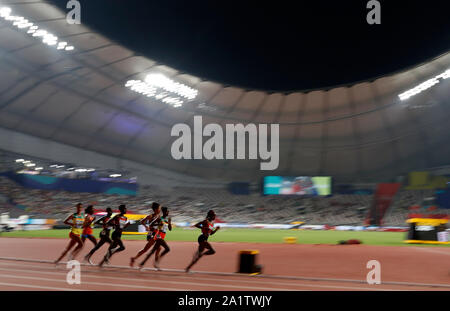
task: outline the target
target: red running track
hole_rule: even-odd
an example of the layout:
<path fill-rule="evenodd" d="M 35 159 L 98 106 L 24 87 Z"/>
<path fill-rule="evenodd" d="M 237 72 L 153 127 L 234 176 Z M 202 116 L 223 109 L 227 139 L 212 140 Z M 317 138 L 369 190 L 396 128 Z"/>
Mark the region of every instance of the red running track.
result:
<path fill-rule="evenodd" d="M 217 252 L 214 256 L 204 256 L 193 269 L 193 273 L 187 274 L 182 271 L 191 259 L 197 245 L 190 242 L 169 242 L 172 251 L 161 262 L 162 272 L 149 269 L 142 271 L 128 267 L 129 259 L 144 245 L 145 241 L 125 241 L 126 250 L 113 256 L 110 266 L 101 269 L 96 266 L 83 265 L 81 269 L 81 285 L 69 285 L 66 280 L 68 270 L 63 263 L 57 266 L 49 263 L 55 260 L 67 244 L 68 240 L 58 239 L 42 239 L 0 238 L 0 290 L 131 290 L 174 290 L 181 291 L 192 290 L 197 291 L 212 290 L 255 291 L 282 290 L 280 291 L 323 290 L 356 291 L 361 290 L 439 290 L 450 291 L 450 248 L 442 247 L 422 247 L 408 246 L 402 247 L 355 245 L 300 245 L 245 243 L 212 243 Z M 263 264 L 263 275 L 255 276 L 235 274 L 237 266 L 238 252 L 244 249 L 259 249 L 258 263 Z M 374 259 L 381 263 L 381 285 L 366 284 L 367 262 Z M 105 245 L 92 258 L 97 263 L 107 250 Z M 78 257 L 79 261 L 92 248 L 88 241 Z M 151 268 L 151 259 L 147 265 Z"/>

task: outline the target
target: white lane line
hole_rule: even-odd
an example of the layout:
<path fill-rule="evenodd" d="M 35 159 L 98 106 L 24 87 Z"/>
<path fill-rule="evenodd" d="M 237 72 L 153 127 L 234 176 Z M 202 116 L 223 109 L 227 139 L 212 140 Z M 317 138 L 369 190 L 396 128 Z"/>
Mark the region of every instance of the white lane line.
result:
<path fill-rule="evenodd" d="M 271 282 L 271 284 L 285 285 L 297 287 L 307 287 L 330 288 L 352 289 L 357 290 L 383 290 L 385 289 L 375 288 L 342 286 L 324 285 L 315 284 L 295 283 L 293 284 L 289 283 Z M 450 288 L 450 285 L 444 284 L 431 284 L 419 283 L 397 282 L 383 282 L 382 286 L 383 285 L 404 286 L 412 286 L 429 288 L 430 287 L 446 287 Z M 201 278 L 196 275 L 191 277 L 193 277 L 197 280 L 203 279 L 209 281 L 214 280 L 228 282 L 244 282 L 251 283 L 251 281 L 246 280 L 242 279 L 234 280 L 225 279 Z M 34 267 L 42 269 L 51 269 L 51 268 L 40 266 L 27 264 L 25 266 L 30 267 Z M 320 279 L 320 281 L 326 280 L 330 282 L 338 282 L 342 279 Z M 24 266 L 19 264 L 13 263 L 0 263 L 0 264 L 7 265 L 18 265 L 22 267 Z M 180 276 L 170 275 L 170 277 L 181 278 L 190 278 L 185 276 Z M 105 272 L 109 273 L 118 272 L 113 270 L 104 270 Z M 302 281 L 317 281 L 317 279 L 306 279 Z M 234 276 L 243 278 L 249 276 L 238 275 Z M 288 280 L 299 280 L 294 278 L 285 278 Z M 138 279 L 128 279 L 133 281 L 140 280 Z M 95 273 L 95 271 L 90 271 L 87 273 Z M 365 284 L 364 282 L 358 282 L 361 284 Z M 265 278 L 274 279 L 271 277 L 267 277 Z M 268 290 L 274 290 L 272 287 Z M 397 289 L 388 289 L 394 291 Z M 257 278 L 261 276 L 253 276 Z M 132 269 L 137 272 L 137 269 Z M 118 279 L 125 279 L 123 278 L 115 278 Z M 254 280 L 259 284 L 259 281 Z M 200 285 L 205 285 L 205 282 Z M 224 287 L 226 286 L 221 286 L 217 285 L 220 287 Z M 123 273 L 120 270 L 119 273 Z M 280 290 L 286 290 L 285 288 Z M 86 265 L 89 267 L 91 265 Z"/>
<path fill-rule="evenodd" d="M 41 286 L 26 284 L 10 283 L 0 282 L 0 285 L 8 286 L 25 288 L 42 289 L 54 290 L 63 291 L 83 291 L 85 290 L 75 289 L 71 289 L 56 287 Z M 2 289 L 4 290 L 2 291 L 8 291 L 6 290 Z"/>
<path fill-rule="evenodd" d="M 450 252 L 440 251 L 439 250 L 431 249 L 423 247 L 414 247 L 414 249 L 419 250 L 430 252 L 434 253 L 441 254 L 445 255 L 450 256 Z"/>
<path fill-rule="evenodd" d="M 257 275 L 251 277 L 257 278 L 284 279 L 300 281 L 315 281 L 338 282 L 346 282 L 362 284 L 366 284 L 366 281 L 362 280 L 348 279 L 335 279 L 325 278 L 303 277 L 292 276 L 276 275 L 268 275 L 263 274 Z M 245 278 L 252 276 L 239 273 L 231 272 L 198 271 L 193 271 L 193 270 L 189 273 L 192 275 L 196 275 L 201 274 L 206 275 L 210 275 Z M 11 257 L 0 257 L 0 260 L 6 260 L 10 261 L 42 263 L 50 264 L 54 264 L 54 262 L 49 260 L 27 259 Z M 133 268 L 129 266 L 109 265 L 102 268 L 106 271 L 110 268 L 124 269 L 125 270 L 140 271 L 136 268 Z M 172 272 L 185 274 L 185 270 L 179 269 L 172 269 L 162 268 L 161 271 L 164 272 Z M 152 268 L 144 268 L 143 271 L 157 271 L 156 269 Z M 89 264 L 81 263 L 81 266 L 93 267 Z M 59 265 L 66 264 L 66 262 L 60 262 Z M 108 270 L 113 271 L 115 270 Z"/>
<path fill-rule="evenodd" d="M 216 278 L 209 278 L 194 276 L 172 275 L 153 273 L 155 274 L 150 274 L 146 273 L 139 276 L 145 277 L 151 276 L 187 279 L 191 280 L 195 279 L 195 281 L 199 280 L 214 281 L 225 282 L 229 282 L 233 283 L 240 282 L 255 284 L 261 284 L 261 281 L 251 280 L 235 280 Z M 126 280 L 144 282 L 161 282 L 160 279 L 154 280 L 150 279 L 134 278 L 129 278 L 108 276 L 104 276 L 92 275 L 92 273 L 101 273 L 103 272 L 108 273 L 112 273 L 115 271 L 102 271 L 96 272 L 89 269 L 85 275 L 87 277 Z M 279 282 L 270 282 L 270 284 L 284 285 L 293 286 L 297 286 L 297 283 Z M 39 269 L 50 270 L 55 270 L 49 267 L 45 267 L 34 265 L 26 265 L 25 267 L 30 267 Z M 27 272 L 43 273 L 44 272 L 33 270 L 26 270 L 6 269 L 0 268 L 0 270 L 9 270 Z M 25 266 L 19 264 L 11 263 L 1 263 L 0 261 L 0 265 L 3 265 L 10 266 L 8 265 L 24 267 Z M 166 279 L 162 282 L 166 282 L 171 280 Z M 207 283 L 202 283 L 198 285 L 203 285 Z M 134 271 L 138 273 L 138 270 Z M 83 269 L 81 272 L 83 273 Z"/>
<path fill-rule="evenodd" d="M 358 280 L 322 278 L 286 276 L 268 275 L 256 275 L 251 278 L 276 279 L 281 279 L 297 281 L 315 281 L 338 282 L 349 282 L 362 284 L 366 284 L 366 282 Z M 413 283 L 409 282 L 402 282 L 388 281 L 383 283 L 383 285 L 404 286 L 427 287 L 441 287 L 450 288 L 450 285 L 446 284 Z M 231 277 L 242 278 L 242 279 L 229 280 L 232 281 L 242 281 L 247 282 L 244 278 L 249 278 L 250 276 L 234 273 L 206 272 L 195 272 L 191 274 L 197 279 L 201 279 L 196 275 L 200 274 L 221 275 L 225 277 Z M 6 258 L 0 257 L 1 261 L 2 259 L 14 262 L 26 262 L 29 267 L 29 262 L 40 263 L 52 263 L 51 261 L 45 260 L 24 259 L 16 258 Z M 104 268 L 115 268 L 127 270 L 138 271 L 138 269 L 127 266 L 108 266 Z M 171 271 L 178 271 L 178 269 L 163 269 L 162 272 Z M 117 270 L 112 270 L 104 269 L 105 272 L 118 272 Z M 296 283 L 297 286 L 307 286 L 307 284 Z M 153 269 L 142 269 L 145 271 L 157 271 Z M 93 267 L 88 264 L 81 264 L 82 266 Z M 181 277 L 186 278 L 188 277 L 170 275 L 173 277 Z M 202 278 L 206 280 L 212 280 L 212 278 Z M 319 285 L 308 285 L 313 286 L 319 287 Z M 361 287 L 354 287 L 354 289 L 358 289 Z M 224 281 L 224 279 L 215 279 Z M 33 266 L 38 267 L 44 268 L 41 266 Z M 122 273 L 126 271 L 118 271 Z M 270 282 L 274 284 L 277 282 Z M 322 286 L 328 286 L 327 284 Z M 374 290 L 372 287 L 370 290 Z"/>
<path fill-rule="evenodd" d="M 370 287 L 354 287 L 335 285 L 320 285 L 316 284 L 294 283 L 282 283 L 282 285 L 286 285 L 296 287 L 309 287 L 324 288 L 341 289 L 362 290 L 385 291 L 395 291 L 395 289 L 385 289 Z M 230 287 L 234 288 L 253 289 L 273 290 L 292 291 L 296 289 L 277 288 L 271 287 L 272 288 L 262 287 L 248 286 L 228 285 L 205 283 L 183 282 L 163 280 L 164 283 L 170 283 L 188 285 L 206 286 L 221 287 L 229 288 Z M 161 280 L 153 280 L 149 279 L 143 280 L 141 279 L 127 278 L 106 276 L 102 276 L 86 275 L 86 273 L 83 277 L 99 278 L 103 279 L 120 280 L 138 281 L 145 282 L 151 282 L 161 283 Z M 30 270 L 25 271 L 18 269 L 0 268 L 0 270 L 12 271 L 36 273 L 36 274 L 65 275 L 65 273 L 53 272 L 36 271 Z M 240 282 L 235 280 L 225 280 L 231 282 Z M 219 279 L 215 279 L 218 281 L 224 281 Z M 210 281 L 211 279 L 202 278 Z"/>
<path fill-rule="evenodd" d="M 266 287 L 246 286 L 232 285 L 226 285 L 207 283 L 199 283 L 178 281 L 156 280 L 147 280 L 147 282 L 160 284 L 165 283 L 175 284 L 180 285 L 186 285 L 215 287 L 243 289 L 250 290 L 248 289 L 264 290 L 293 291 L 293 289 L 280 288 Z M 102 285 L 107 286 L 117 286 L 135 288 L 139 288 L 156 289 L 161 290 L 161 286 L 157 287 L 145 286 L 134 285 L 118 284 L 112 284 L 92 282 L 86 282 L 82 281 L 82 284 Z M 66 273 L 51 272 L 35 271 L 25 271 L 17 269 L 12 269 L 0 268 L 0 270 L 12 271 L 16 271 L 26 273 L 44 274 L 57 275 L 66 275 Z M 136 279 L 128 278 L 112 277 L 100 276 L 84 275 L 83 278 L 86 277 L 105 279 L 105 278 L 113 280 L 121 280 L 136 281 Z M 171 290 L 186 291 L 186 288 L 181 289 L 167 288 L 167 290 Z M 53 281 L 60 281 L 62 280 L 48 279 L 46 280 Z M 0 274 L 1 276 L 5 276 L 5 274 Z M 27 276 L 22 278 L 28 278 Z"/>
<path fill-rule="evenodd" d="M 346 282 L 362 284 L 366 284 L 366 281 L 361 280 L 320 278 L 308 277 L 287 276 L 275 275 L 266 275 L 262 274 L 251 277 L 257 278 L 284 279 L 300 281 L 315 281 L 338 282 Z M 198 271 L 191 271 L 190 274 L 193 275 L 203 274 L 204 275 L 212 275 L 243 278 L 247 278 L 251 276 L 245 274 L 229 272 Z M 53 261 L 48 260 L 26 259 L 10 257 L 0 257 L 0 260 L 5 260 L 12 261 L 41 263 L 54 264 Z M 140 271 L 136 268 L 132 268 L 128 266 L 109 265 L 102 268 L 106 271 L 110 268 L 124 269 L 125 270 Z M 164 268 L 160 270 L 163 272 L 172 272 L 181 273 L 185 274 L 185 270 L 179 269 L 166 269 Z M 156 269 L 152 268 L 144 268 L 143 271 L 157 271 Z M 81 266 L 93 267 L 91 266 L 93 265 L 81 263 Z M 66 264 L 66 262 L 60 262 L 59 265 Z M 108 270 L 113 271 L 115 270 Z"/>
<path fill-rule="evenodd" d="M 107 286 L 124 287 L 133 288 L 146 289 L 161 290 L 161 287 L 141 286 L 136 285 L 118 284 L 112 284 L 96 282 L 87 282 L 83 281 L 82 280 L 81 285 L 86 285 L 84 284 L 91 285 Z M 62 282 L 68 284 L 66 280 L 53 279 L 37 277 L 25 276 L 10 275 L 6 274 L 0 274 L 0 276 L 4 277 L 13 278 L 23 279 L 36 280 L 43 281 L 58 282 Z M 169 288 L 165 290 L 172 291 L 186 291 L 186 289 L 179 289 Z M 60 273 L 64 275 L 66 274 L 64 273 Z M 57 273 L 52 273 L 55 274 Z"/>

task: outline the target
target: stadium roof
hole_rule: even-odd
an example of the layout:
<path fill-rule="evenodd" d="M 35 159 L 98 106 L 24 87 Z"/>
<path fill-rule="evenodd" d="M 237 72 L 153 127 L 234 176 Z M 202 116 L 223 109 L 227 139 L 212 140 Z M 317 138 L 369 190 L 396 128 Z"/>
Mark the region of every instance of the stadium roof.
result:
<path fill-rule="evenodd" d="M 214 179 L 255 181 L 266 175 L 331 175 L 342 181 L 378 181 L 390 179 L 413 170 L 449 164 L 450 153 L 449 134 L 449 79 L 439 79 L 439 83 L 405 101 L 399 99 L 400 94 L 450 69 L 450 52 L 404 71 L 351 85 L 340 86 L 323 90 L 283 93 L 244 89 L 204 80 L 169 67 L 137 54 L 82 25 L 67 25 L 65 13 L 54 6 L 43 1 L 22 1 L 10 5 L 13 15 L 22 16 L 41 29 L 46 29 L 74 50 L 57 49 L 57 45 L 46 44 L 23 29 L 19 29 L 11 22 L 0 18 L 0 126 L 6 128 L 108 155 L 195 176 Z M 259 171 L 260 160 L 174 160 L 169 152 L 174 138 L 170 136 L 172 126 L 178 122 L 192 125 L 193 115 L 202 115 L 205 123 L 276 123 L 280 124 L 280 163 L 277 171 Z M 135 92 L 124 86 L 128 80 L 144 80 L 148 73 L 157 73 L 197 90 L 199 95 L 177 108 Z"/>

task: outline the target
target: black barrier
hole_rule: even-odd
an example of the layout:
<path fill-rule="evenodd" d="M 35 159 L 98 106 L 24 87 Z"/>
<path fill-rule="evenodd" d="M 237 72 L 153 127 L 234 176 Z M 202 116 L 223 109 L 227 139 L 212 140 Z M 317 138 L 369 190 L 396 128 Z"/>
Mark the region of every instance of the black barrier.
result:
<path fill-rule="evenodd" d="M 440 234 L 446 231 L 446 222 L 449 220 L 443 219 L 436 219 L 418 218 L 408 220 L 409 224 L 410 224 L 406 242 L 411 243 L 416 242 L 420 243 L 421 242 L 448 242 L 442 240 L 442 236 L 440 239 Z"/>
<path fill-rule="evenodd" d="M 126 232 L 139 232 L 139 228 L 140 222 L 130 221 L 130 223 L 128 227 L 126 228 Z"/>
<path fill-rule="evenodd" d="M 258 274 L 262 272 L 262 266 L 256 264 L 257 255 L 259 254 L 259 251 L 253 250 L 243 250 L 245 251 L 240 251 L 239 256 L 239 262 L 238 273 L 254 274 L 256 273 Z"/>

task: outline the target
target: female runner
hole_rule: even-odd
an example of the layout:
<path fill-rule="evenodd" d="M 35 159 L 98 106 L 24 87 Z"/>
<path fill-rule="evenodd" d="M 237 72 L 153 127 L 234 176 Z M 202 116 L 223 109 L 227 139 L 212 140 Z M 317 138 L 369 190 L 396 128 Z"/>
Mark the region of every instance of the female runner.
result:
<path fill-rule="evenodd" d="M 64 224 L 71 226 L 71 231 L 69 234 L 70 242 L 60 256 L 54 263 L 57 264 L 72 248 L 76 243 L 77 246 L 72 252 L 69 257 L 69 260 L 73 260 L 82 248 L 83 246 L 83 242 L 80 236 L 83 230 L 83 226 L 85 221 L 85 217 L 82 211 L 82 203 L 78 203 L 76 206 L 76 213 L 70 215 L 64 220 Z"/>
<path fill-rule="evenodd" d="M 171 218 L 167 216 L 169 216 L 169 211 L 167 207 L 162 207 L 163 215 L 155 220 L 154 222 L 157 223 L 158 228 L 154 238 L 156 242 L 151 251 L 142 262 L 139 266 L 142 269 L 146 262 L 156 250 L 154 267 L 159 270 L 159 265 L 160 259 L 168 253 L 170 249 L 165 240 L 164 241 L 166 234 L 167 230 L 172 230 Z M 164 249 L 163 253 L 160 256 L 159 253 L 162 245 Z"/>
<path fill-rule="evenodd" d="M 107 225 L 111 225 L 114 227 L 114 231 L 112 234 L 112 242 L 106 254 L 98 266 L 102 267 L 105 262 L 109 263 L 109 259 L 117 252 L 120 252 L 126 249 L 121 239 L 122 234 L 123 230 L 127 228 L 129 224 L 128 219 L 124 216 L 127 210 L 125 205 L 123 204 L 119 206 L 119 211 L 120 213 L 116 215 L 111 219 L 107 223 Z"/>
<path fill-rule="evenodd" d="M 85 221 L 83 227 L 84 227 L 81 238 L 83 243 L 85 242 L 86 238 L 87 238 L 94 244 L 94 248 L 97 244 L 97 240 L 93 235 L 93 231 L 92 226 L 95 219 L 96 218 L 92 215 L 94 214 L 94 210 L 93 205 L 89 205 L 85 210 L 86 218 L 85 216 Z"/>
<path fill-rule="evenodd" d="M 110 238 L 110 230 L 111 226 L 107 224 L 108 222 L 111 218 L 112 214 L 112 210 L 111 208 L 107 208 L 106 210 L 107 214 L 94 222 L 94 226 L 96 224 L 100 224 L 103 226 L 103 230 L 101 231 L 99 236 L 100 240 L 94 248 L 85 256 L 85 260 L 89 262 L 92 265 L 91 257 L 102 245 L 106 243 L 111 244 L 112 242 Z"/>
<path fill-rule="evenodd" d="M 198 238 L 199 247 L 197 251 L 194 255 L 194 257 L 192 261 L 189 265 L 184 271 L 189 272 L 192 266 L 204 255 L 211 255 L 215 254 L 215 250 L 212 247 L 208 241 L 209 236 L 214 234 L 221 228 L 217 226 L 214 230 L 214 225 L 213 220 L 214 222 L 216 216 L 213 210 L 208 211 L 206 219 L 193 226 L 202 230 L 202 234 Z M 203 252 L 206 248 L 208 251 Z"/>
<path fill-rule="evenodd" d="M 156 202 L 153 202 L 152 205 L 153 214 L 148 215 L 148 216 L 141 220 L 141 225 L 145 226 L 145 227 L 148 232 L 147 238 L 147 242 L 143 249 L 142 249 L 138 252 L 136 256 L 130 258 L 130 266 L 133 267 L 136 260 L 137 259 L 151 248 L 155 242 L 155 241 L 154 237 L 157 230 L 157 223 L 154 223 L 154 220 L 157 219 L 160 213 L 160 204 Z M 149 225 L 146 224 L 148 223 Z"/>

